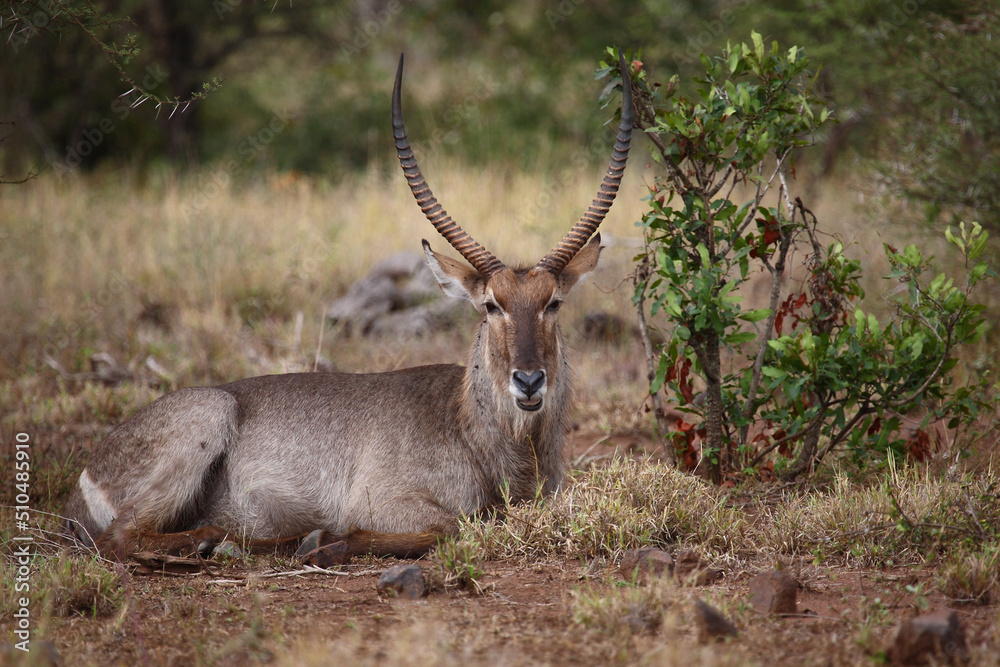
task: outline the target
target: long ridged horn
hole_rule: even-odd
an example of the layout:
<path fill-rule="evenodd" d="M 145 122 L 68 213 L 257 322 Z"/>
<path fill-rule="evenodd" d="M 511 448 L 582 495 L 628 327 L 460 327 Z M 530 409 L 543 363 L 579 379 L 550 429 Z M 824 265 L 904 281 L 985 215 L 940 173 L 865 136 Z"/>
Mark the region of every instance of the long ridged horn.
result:
<path fill-rule="evenodd" d="M 597 195 L 585 213 L 562 240 L 538 263 L 538 267 L 558 276 L 593 235 L 606 216 L 614 200 L 620 185 L 629 150 L 633 123 L 633 102 L 630 78 L 623 52 L 619 49 L 619 56 L 623 87 L 623 99 L 621 119 L 611 160 Z"/>
<path fill-rule="evenodd" d="M 392 99 L 392 121 L 394 140 L 398 158 L 408 183 L 409 187 L 422 211 L 435 228 L 479 273 L 487 277 L 504 267 L 503 263 L 465 232 L 447 213 L 433 194 L 423 177 L 407 137 L 401 107 L 401 89 L 403 65 L 403 55 L 401 54 L 396 75 Z"/>

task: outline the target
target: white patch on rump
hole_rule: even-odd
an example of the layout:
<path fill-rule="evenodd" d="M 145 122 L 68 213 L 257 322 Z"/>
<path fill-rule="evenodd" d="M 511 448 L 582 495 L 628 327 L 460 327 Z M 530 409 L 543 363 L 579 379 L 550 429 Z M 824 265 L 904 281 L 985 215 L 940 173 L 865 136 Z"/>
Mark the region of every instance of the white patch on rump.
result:
<path fill-rule="evenodd" d="M 86 469 L 80 475 L 78 484 L 89 512 L 95 523 L 100 526 L 102 530 L 106 529 L 117 517 L 115 510 L 104 491 L 92 481 Z"/>

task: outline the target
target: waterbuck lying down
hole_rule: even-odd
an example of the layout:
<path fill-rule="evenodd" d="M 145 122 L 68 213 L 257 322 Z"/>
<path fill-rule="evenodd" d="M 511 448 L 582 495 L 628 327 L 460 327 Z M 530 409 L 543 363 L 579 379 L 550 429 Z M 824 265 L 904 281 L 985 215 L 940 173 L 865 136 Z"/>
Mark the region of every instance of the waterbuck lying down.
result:
<path fill-rule="evenodd" d="M 307 533 L 318 530 L 308 544 L 336 544 L 344 560 L 358 554 L 416 556 L 430 550 L 442 535 L 456 531 L 458 516 L 474 514 L 499 503 L 506 492 L 513 501 L 533 498 L 540 484 L 546 494 L 556 491 L 563 477 L 563 448 L 570 391 L 570 370 L 557 320 L 558 308 L 576 283 L 596 266 L 600 252 L 598 228 L 609 209 L 620 185 L 630 143 L 633 118 L 631 88 L 622 56 L 623 111 L 612 158 L 596 199 L 561 242 L 533 267 L 510 269 L 469 236 L 440 206 L 423 178 L 406 135 L 400 100 L 403 59 L 399 61 L 392 101 L 392 121 L 397 154 L 412 193 L 430 222 L 472 267 L 439 254 L 422 242 L 427 261 L 444 292 L 469 299 L 482 316 L 466 365 L 433 365 L 375 374 L 310 373 L 255 377 L 212 388 L 185 388 L 162 397 L 113 430 L 95 452 L 73 492 L 66 510 L 68 525 L 78 538 L 106 555 L 122 558 L 139 551 L 207 552 L 227 538 L 257 551 L 295 551 Z"/>

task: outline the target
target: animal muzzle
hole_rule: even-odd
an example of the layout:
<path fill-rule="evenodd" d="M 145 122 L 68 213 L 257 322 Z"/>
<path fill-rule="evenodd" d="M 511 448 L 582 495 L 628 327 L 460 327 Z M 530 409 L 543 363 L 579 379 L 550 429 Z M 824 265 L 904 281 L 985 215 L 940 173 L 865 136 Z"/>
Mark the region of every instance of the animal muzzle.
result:
<path fill-rule="evenodd" d="M 527 411 L 537 411 L 542 407 L 543 399 L 546 389 L 546 374 L 544 370 L 528 372 L 516 370 L 512 373 L 509 385 L 509 391 L 515 399 L 517 406 L 521 409 Z"/>

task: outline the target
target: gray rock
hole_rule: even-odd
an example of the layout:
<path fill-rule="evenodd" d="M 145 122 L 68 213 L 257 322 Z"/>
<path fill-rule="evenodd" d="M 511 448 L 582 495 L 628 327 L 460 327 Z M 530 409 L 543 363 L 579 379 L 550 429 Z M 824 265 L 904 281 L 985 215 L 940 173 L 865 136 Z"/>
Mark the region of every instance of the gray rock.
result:
<path fill-rule="evenodd" d="M 749 601 L 757 610 L 765 614 L 784 615 L 797 613 L 797 594 L 799 586 L 795 580 L 786 573 L 779 571 L 772 571 L 757 576 L 749 581 Z"/>
<path fill-rule="evenodd" d="M 412 599 L 417 599 L 427 595 L 428 590 L 423 570 L 418 564 L 399 564 L 388 569 L 381 574 L 377 583 L 377 591 L 383 595 L 404 597 Z"/>
<path fill-rule="evenodd" d="M 386 276 L 371 274 L 352 284 L 346 295 L 331 304 L 326 315 L 332 322 L 342 324 L 348 333 L 366 334 L 374 321 L 382 315 L 391 311 L 398 291 L 393 280 Z"/>
<path fill-rule="evenodd" d="M 373 266 L 368 274 L 352 284 L 345 295 L 331 304 L 327 311 L 327 318 L 342 325 L 345 333 L 396 338 L 418 337 L 453 324 L 457 313 L 464 304 L 464 300 L 444 296 L 421 254 L 403 252 L 391 255 Z"/>

